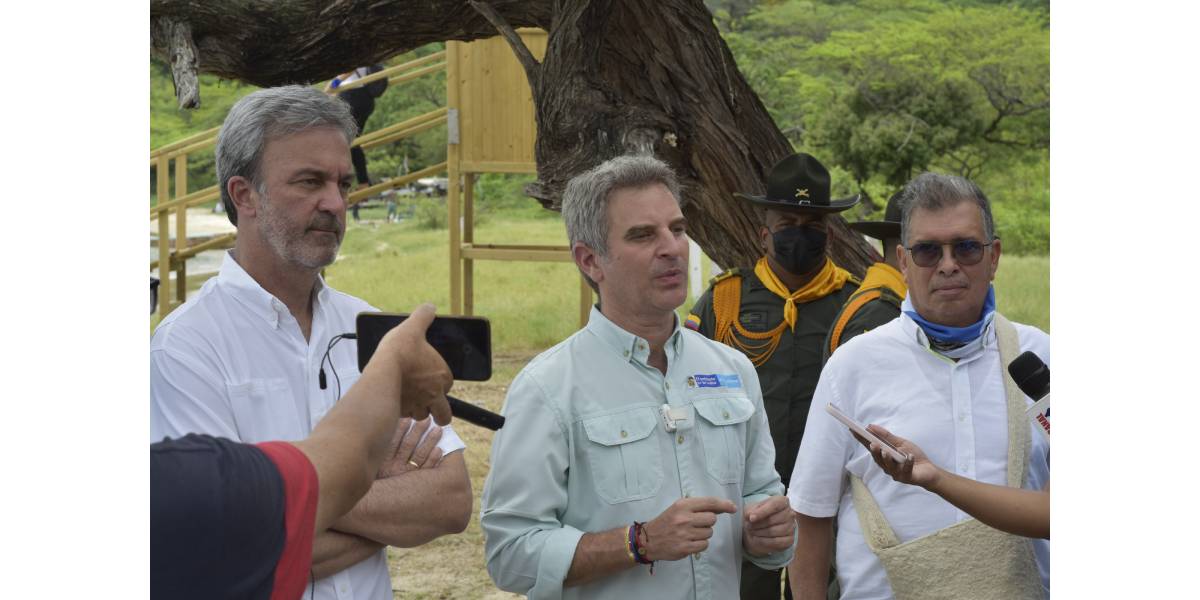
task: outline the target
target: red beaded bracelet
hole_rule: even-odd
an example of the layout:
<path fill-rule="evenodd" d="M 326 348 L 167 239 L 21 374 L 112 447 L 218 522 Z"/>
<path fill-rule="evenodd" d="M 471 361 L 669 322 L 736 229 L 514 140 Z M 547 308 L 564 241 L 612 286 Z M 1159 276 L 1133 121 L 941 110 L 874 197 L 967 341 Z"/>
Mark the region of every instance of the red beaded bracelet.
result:
<path fill-rule="evenodd" d="M 646 551 L 641 542 L 641 538 L 643 534 L 646 536 L 646 541 L 649 542 L 649 536 L 645 529 L 645 524 L 640 522 L 635 521 L 628 530 L 628 550 L 636 563 L 650 565 L 650 573 L 653 575 L 654 561 L 647 559 L 645 555 Z"/>

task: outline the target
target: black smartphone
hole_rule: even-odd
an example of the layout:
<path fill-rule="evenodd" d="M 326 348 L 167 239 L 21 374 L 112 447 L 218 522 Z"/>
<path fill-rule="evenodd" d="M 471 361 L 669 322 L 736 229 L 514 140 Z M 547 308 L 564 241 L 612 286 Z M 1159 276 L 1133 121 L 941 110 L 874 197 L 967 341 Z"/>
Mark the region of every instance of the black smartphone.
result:
<path fill-rule="evenodd" d="M 436 316 L 427 331 L 427 340 L 446 362 L 455 380 L 484 381 L 490 379 L 492 370 L 490 339 L 490 322 L 485 317 L 451 316 Z M 362 312 L 357 315 L 356 324 L 359 372 L 364 369 L 384 335 L 390 330 L 404 321 L 410 315 L 403 313 Z"/>

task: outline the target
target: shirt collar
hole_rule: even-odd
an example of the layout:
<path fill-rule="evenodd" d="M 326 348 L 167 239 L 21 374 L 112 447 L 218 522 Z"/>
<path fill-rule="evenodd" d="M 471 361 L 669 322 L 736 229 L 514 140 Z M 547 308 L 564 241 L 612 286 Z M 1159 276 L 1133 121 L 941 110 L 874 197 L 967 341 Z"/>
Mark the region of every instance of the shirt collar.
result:
<path fill-rule="evenodd" d="M 620 355 L 625 359 L 647 365 L 650 351 L 650 345 L 648 341 L 621 328 L 610 320 L 594 305 L 592 309 L 585 329 L 597 337 L 614 352 Z M 683 350 L 684 338 L 678 317 L 674 315 L 674 326 L 671 334 L 667 340 L 665 346 L 671 354 L 670 359 L 673 360 Z"/>
<path fill-rule="evenodd" d="M 989 319 L 980 337 L 959 348 L 944 352 L 938 351 L 932 348 L 928 337 L 920 326 L 909 316 L 902 312 L 899 317 L 901 329 L 904 335 L 905 339 L 914 341 L 917 345 L 936 355 L 962 362 L 968 362 L 983 354 L 984 350 L 997 344 L 995 330 L 994 319 Z"/>
<path fill-rule="evenodd" d="M 228 250 L 217 275 L 218 281 L 232 296 L 273 327 L 278 327 L 280 318 L 285 315 L 290 316 L 290 311 L 284 303 L 264 289 L 257 281 L 252 278 L 234 258 L 232 250 Z M 328 292 L 322 277 L 318 275 L 314 289 L 315 293 L 313 311 L 314 317 L 320 305 L 326 300 Z"/>

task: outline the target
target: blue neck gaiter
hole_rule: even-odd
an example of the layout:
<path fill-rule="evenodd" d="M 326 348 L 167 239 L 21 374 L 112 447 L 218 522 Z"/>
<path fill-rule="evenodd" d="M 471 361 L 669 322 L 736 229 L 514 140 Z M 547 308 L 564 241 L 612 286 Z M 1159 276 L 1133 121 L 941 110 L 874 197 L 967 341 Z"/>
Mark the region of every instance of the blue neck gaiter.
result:
<path fill-rule="evenodd" d="M 902 305 L 902 311 L 916 322 L 930 339 L 943 343 L 965 344 L 979 338 L 982 334 L 996 308 L 994 287 L 990 284 L 980 318 L 976 323 L 963 327 L 951 327 L 930 322 L 925 319 L 917 313 L 911 302 L 911 294 L 906 297 Z"/>

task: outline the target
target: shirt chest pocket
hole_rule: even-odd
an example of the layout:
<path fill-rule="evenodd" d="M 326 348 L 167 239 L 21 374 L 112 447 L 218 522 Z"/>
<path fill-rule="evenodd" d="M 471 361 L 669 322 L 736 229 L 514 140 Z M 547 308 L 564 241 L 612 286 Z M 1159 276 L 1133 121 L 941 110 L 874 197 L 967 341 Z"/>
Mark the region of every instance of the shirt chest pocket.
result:
<path fill-rule="evenodd" d="M 642 407 L 612 414 L 583 419 L 583 428 L 588 441 L 584 446 L 587 460 L 598 495 L 610 504 L 639 500 L 655 496 L 660 489 L 663 477 L 662 462 L 659 440 L 653 435 L 658 423 L 654 408 Z"/>
<path fill-rule="evenodd" d="M 723 395 L 693 400 L 693 404 L 696 412 L 699 416 L 697 420 L 697 434 L 701 440 L 705 456 L 705 465 L 709 475 L 722 484 L 731 484 L 740 482 L 743 478 L 745 464 L 746 424 L 754 412 L 754 404 L 743 395 Z"/>
<path fill-rule="evenodd" d="M 252 443 L 271 440 L 295 440 L 302 439 L 305 433 L 300 427 L 296 406 L 296 400 L 285 378 L 264 378 L 250 380 L 236 384 L 226 384 L 236 427 L 242 442 Z"/>

